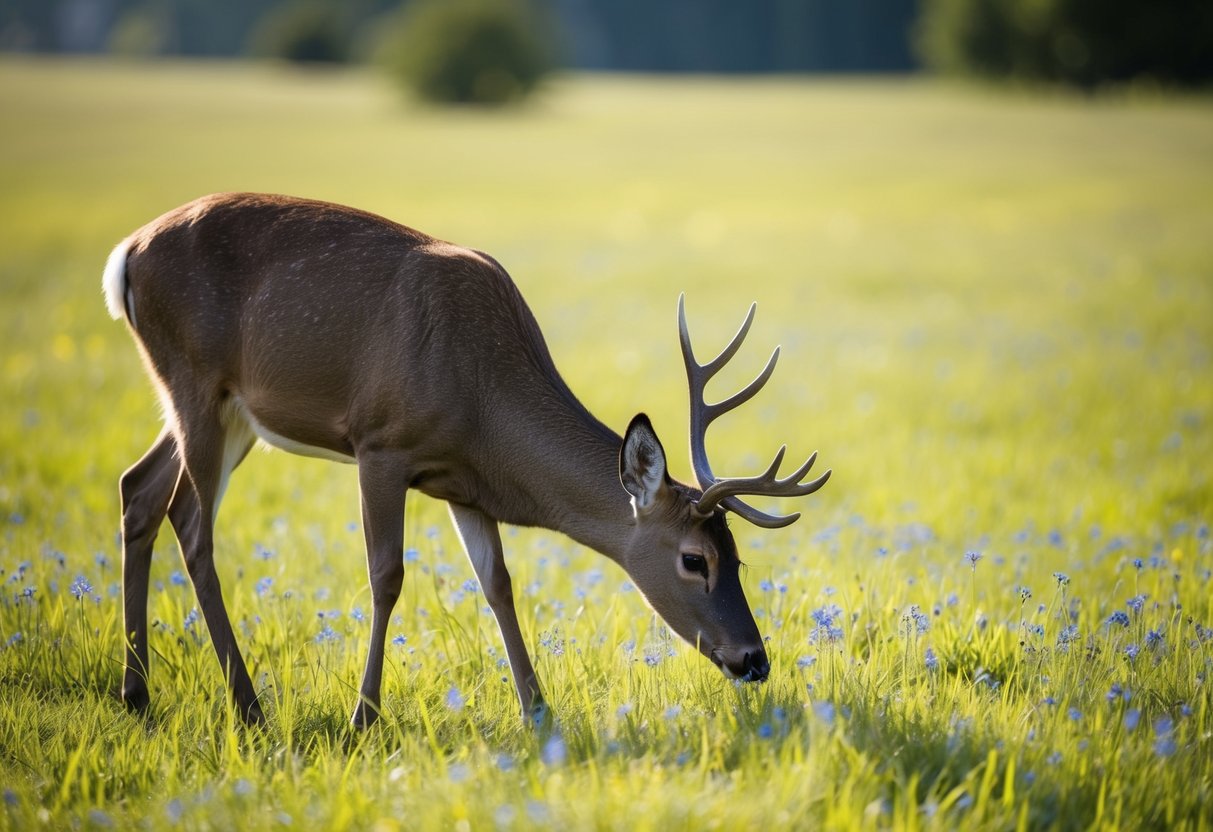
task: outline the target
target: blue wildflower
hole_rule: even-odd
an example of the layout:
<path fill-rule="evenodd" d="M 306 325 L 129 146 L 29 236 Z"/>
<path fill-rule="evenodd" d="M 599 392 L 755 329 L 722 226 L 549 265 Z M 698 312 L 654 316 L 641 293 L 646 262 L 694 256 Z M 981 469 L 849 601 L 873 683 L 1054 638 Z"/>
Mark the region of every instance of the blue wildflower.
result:
<path fill-rule="evenodd" d="M 1127 645 L 1124 649 L 1124 654 L 1130 661 L 1134 661 L 1138 657 L 1140 650 L 1139 646 L 1135 643 Z"/>
<path fill-rule="evenodd" d="M 1059 633 L 1056 644 L 1060 647 L 1064 647 L 1079 639 L 1080 632 L 1078 626 L 1074 624 L 1069 624 Z"/>
<path fill-rule="evenodd" d="M 88 811 L 87 818 L 90 825 L 106 828 L 112 828 L 114 824 L 109 815 L 100 809 L 94 808 Z"/>
<path fill-rule="evenodd" d="M 1131 708 L 1125 712 L 1123 722 L 1125 729 L 1130 732 L 1135 730 L 1139 724 L 1141 715 L 1139 710 L 1135 708 Z"/>
<path fill-rule="evenodd" d="M 814 610 L 809 614 L 818 627 L 827 627 L 831 626 L 842 612 L 840 608 L 835 604 L 831 604 Z"/>
<path fill-rule="evenodd" d="M 1145 640 L 1146 647 L 1150 649 L 1156 649 L 1162 646 L 1164 639 L 1164 635 L 1158 630 L 1152 629 L 1147 632 Z"/>
<path fill-rule="evenodd" d="M 815 717 L 827 725 L 832 725 L 836 717 L 836 708 L 830 701 L 814 701 L 812 708 Z"/>
<path fill-rule="evenodd" d="M 407 638 L 403 635 L 397 634 L 391 641 L 392 644 L 396 646 L 404 646 L 407 642 Z"/>
<path fill-rule="evenodd" d="M 1059 587 L 1063 587 L 1067 586 L 1070 580 L 1068 575 L 1062 572 L 1059 571 L 1052 573 Z"/>
<path fill-rule="evenodd" d="M 932 672 L 937 670 L 939 666 L 939 660 L 933 649 L 928 646 L 925 651 L 924 656 L 924 664 L 927 670 Z"/>
<path fill-rule="evenodd" d="M 263 577 L 256 582 L 254 586 L 255 594 L 259 597 L 265 596 L 271 589 L 273 582 L 273 578 L 269 577 Z"/>
<path fill-rule="evenodd" d="M 797 659 L 797 667 L 803 670 L 813 666 L 817 660 L 816 656 L 804 655 Z"/>
<path fill-rule="evenodd" d="M 559 766 L 564 764 L 567 758 L 567 747 L 561 735 L 556 733 L 545 743 L 541 753 L 541 759 L 544 764 L 548 766 Z"/>
<path fill-rule="evenodd" d="M 770 739 L 773 735 L 774 732 L 772 726 L 768 723 L 764 723 L 759 726 L 757 733 L 760 738 L 765 739 Z"/>
<path fill-rule="evenodd" d="M 466 703 L 466 699 L 457 687 L 452 686 L 445 695 L 445 704 L 448 709 L 454 712 L 458 712 L 462 710 Z"/>
<path fill-rule="evenodd" d="M 1157 756 L 1168 757 L 1176 753 L 1178 748 L 1174 736 L 1174 723 L 1170 717 L 1165 715 L 1158 718 L 1154 724 L 1155 738 L 1154 751 Z"/>
<path fill-rule="evenodd" d="M 964 556 L 964 561 L 970 565 L 971 569 L 975 570 L 976 564 L 982 559 L 983 555 L 979 552 L 973 551 L 968 551 Z"/>
<path fill-rule="evenodd" d="M 421 557 L 419 550 L 415 548 L 412 547 L 405 549 L 403 558 L 405 562 L 418 562 Z"/>
<path fill-rule="evenodd" d="M 1145 600 L 1149 597 L 1145 594 L 1138 594 L 1129 599 L 1126 603 L 1128 608 L 1135 614 L 1139 614 L 1143 611 Z"/>
<path fill-rule="evenodd" d="M 170 583 L 175 586 L 179 586 L 183 587 L 189 584 L 188 578 L 179 570 L 175 570 L 170 576 Z"/>
<path fill-rule="evenodd" d="M 93 592 L 93 587 L 86 577 L 81 575 L 76 578 L 69 587 L 71 594 L 78 600 Z"/>
<path fill-rule="evenodd" d="M 843 631 L 836 623 L 843 611 L 835 604 L 829 604 L 812 611 L 810 615 L 816 626 L 810 633 L 809 642 L 814 644 L 820 641 L 828 643 L 839 641 L 843 636 Z"/>
<path fill-rule="evenodd" d="M 1110 615 L 1105 622 L 1106 626 L 1113 626 L 1118 625 L 1122 627 L 1128 627 L 1130 624 L 1129 616 L 1123 611 L 1117 610 Z"/>
<path fill-rule="evenodd" d="M 906 636 L 915 635 L 920 635 L 930 629 L 930 621 L 928 616 L 915 604 L 910 606 L 901 619 L 906 626 Z"/>

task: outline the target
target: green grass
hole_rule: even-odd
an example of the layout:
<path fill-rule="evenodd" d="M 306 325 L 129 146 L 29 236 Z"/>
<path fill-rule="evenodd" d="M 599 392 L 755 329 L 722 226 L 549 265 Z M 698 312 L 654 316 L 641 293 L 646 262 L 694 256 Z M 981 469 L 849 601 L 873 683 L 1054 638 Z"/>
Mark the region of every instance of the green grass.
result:
<path fill-rule="evenodd" d="M 1213 519 L 1213 110 L 1206 99 L 997 95 L 917 81 L 564 78 L 523 111 L 446 113 L 407 106 L 374 77 L 234 65 L 147 64 L 0 60 L 0 581 L 0 827 L 412 828 L 1210 828 L 1213 782 L 1209 520 Z M 741 385 L 780 342 L 782 362 L 764 394 L 712 430 L 717 471 L 756 473 L 783 440 L 797 457 L 817 448 L 835 476 L 791 529 L 769 533 L 735 521 L 749 595 L 775 664 L 767 684 L 737 688 L 663 629 L 613 564 L 553 533 L 519 529 L 505 537 L 523 627 L 561 730 L 559 742 L 522 726 L 498 635 L 439 503 L 409 496 L 406 545 L 417 550 L 390 633 L 384 721 L 363 736 L 346 729 L 369 633 L 369 601 L 353 471 L 277 453 L 256 455 L 235 475 L 218 522 L 218 563 L 230 612 L 272 722 L 260 735 L 235 728 L 205 631 L 185 624 L 195 602 L 167 528 L 154 563 L 151 718 L 133 718 L 112 697 L 121 665 L 117 477 L 155 438 L 158 412 L 127 333 L 105 315 L 98 282 L 107 250 L 134 227 L 199 194 L 231 188 L 285 192 L 354 204 L 498 256 L 530 300 L 570 386 L 618 431 L 637 410 L 649 411 L 684 479 L 686 396 L 673 319 L 682 289 L 701 354 L 723 343 L 753 299 L 760 305 L 751 340 L 714 391 Z M 812 614 L 837 604 L 839 641 L 823 639 Z M 930 629 L 907 635 L 909 605 L 923 609 Z M 93 588 L 77 601 L 69 588 L 82 574 Z"/>

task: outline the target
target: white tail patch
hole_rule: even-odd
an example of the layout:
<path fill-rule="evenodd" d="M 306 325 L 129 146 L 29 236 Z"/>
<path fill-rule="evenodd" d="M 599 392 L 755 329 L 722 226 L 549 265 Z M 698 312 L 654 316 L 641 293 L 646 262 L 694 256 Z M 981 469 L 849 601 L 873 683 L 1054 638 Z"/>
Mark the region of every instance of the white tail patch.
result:
<path fill-rule="evenodd" d="M 118 320 L 129 316 L 130 323 L 134 327 L 134 312 L 126 279 L 126 263 L 128 251 L 131 242 L 129 238 L 119 243 L 108 257 L 103 273 L 102 286 L 107 308 L 112 318 Z"/>

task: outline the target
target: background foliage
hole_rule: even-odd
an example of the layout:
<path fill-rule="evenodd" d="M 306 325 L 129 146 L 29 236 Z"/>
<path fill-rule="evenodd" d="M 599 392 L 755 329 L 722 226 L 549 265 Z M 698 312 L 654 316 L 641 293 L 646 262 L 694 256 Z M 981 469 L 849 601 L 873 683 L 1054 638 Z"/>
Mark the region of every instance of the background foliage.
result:
<path fill-rule="evenodd" d="M 131 64 L 5 58 L 0 69 L 0 333 L 0 826 L 244 828 L 515 828 L 910 827 L 1209 828 L 1213 717 L 1210 699 L 1213 358 L 1213 116 L 1202 99 L 993 95 L 916 82 L 571 78 L 554 81 L 534 108 L 493 112 L 408 108 L 360 72 L 167 63 L 152 73 Z M 648 410 L 682 478 L 686 399 L 674 325 L 676 294 L 686 289 L 691 327 L 705 354 L 724 342 L 752 299 L 760 306 L 750 343 L 712 392 L 736 389 L 781 342 L 781 364 L 764 394 L 713 429 L 709 447 L 721 472 L 755 472 L 784 440 L 795 457 L 817 448 L 836 475 L 791 529 L 767 533 L 736 522 L 747 590 L 775 664 L 766 685 L 736 687 L 656 623 L 617 567 L 553 534 L 519 529 L 505 538 L 524 630 L 561 731 L 538 736 L 520 723 L 495 628 L 440 505 L 412 495 L 407 506 L 406 590 L 392 625 L 384 723 L 363 737 L 345 729 L 365 651 L 369 600 L 352 469 L 277 453 L 255 455 L 235 474 L 218 523 L 219 570 L 241 643 L 272 716 L 264 736 L 236 730 L 175 544 L 166 529 L 154 561 L 152 718 L 131 718 L 110 695 L 120 675 L 116 476 L 152 442 L 160 421 L 129 336 L 106 316 L 97 283 L 107 251 L 132 228 L 196 195 L 225 188 L 291 192 L 365 207 L 499 257 L 529 300 L 573 389 L 612 427 Z"/>
<path fill-rule="evenodd" d="M 379 38 L 378 58 L 407 86 L 428 100 L 464 104 L 502 104 L 519 99 L 529 94 L 552 67 L 555 58 L 548 43 L 553 39 L 541 36 L 548 26 L 523 0 L 424 0 L 408 5 Z"/>
<path fill-rule="evenodd" d="M 1207 83 L 1213 73 L 1213 5 L 1192 0 L 1145 2 L 1138 0 L 1048 0 L 1029 2 L 1014 0 L 926 0 L 920 26 L 920 47 L 928 64 L 943 71 L 974 74 L 986 77 L 1058 82 L 1084 87 L 1143 78 L 1174 84 Z"/>
<path fill-rule="evenodd" d="M 1082 87 L 1143 82 L 1171 86 L 1207 86 L 1213 74 L 1213 6 L 1203 0 L 884 0 L 859 3 L 777 0 L 737 3 L 730 0 L 472 0 L 444 3 L 427 0 L 0 0 L 0 49 L 93 53 L 107 50 L 126 55 L 255 55 L 307 61 L 369 60 L 385 40 L 394 58 L 385 63 L 397 74 L 406 66 L 423 97 L 470 101 L 475 76 L 499 78 L 488 89 L 523 91 L 530 77 L 553 62 L 572 68 L 664 72 L 756 73 L 823 72 L 906 72 L 923 67 L 942 73 Z M 484 60 L 496 68 L 483 73 Z"/>

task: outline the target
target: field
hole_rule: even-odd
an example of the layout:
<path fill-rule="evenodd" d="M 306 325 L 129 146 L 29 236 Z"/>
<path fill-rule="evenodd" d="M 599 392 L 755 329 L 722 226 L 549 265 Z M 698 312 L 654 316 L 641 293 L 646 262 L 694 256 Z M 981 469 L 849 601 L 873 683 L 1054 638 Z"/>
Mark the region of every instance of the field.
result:
<path fill-rule="evenodd" d="M 1213 540 L 1213 111 L 1207 99 L 1124 93 L 1095 98 L 956 88 L 921 80 L 563 78 L 523 110 L 442 112 L 409 105 L 374 76 L 246 65 L 62 62 L 0 59 L 0 654 L 0 828 L 368 829 L 1033 828 L 1213 828 Z M 406 586 L 389 634 L 384 720 L 362 735 L 347 728 L 367 644 L 370 602 L 353 468 L 277 453 L 257 453 L 236 473 L 219 516 L 216 560 L 239 640 L 271 719 L 262 733 L 237 726 L 174 539 L 166 527 L 153 565 L 151 715 L 131 716 L 114 697 L 121 661 L 117 477 L 156 437 L 159 413 L 127 331 L 107 317 L 98 286 L 107 251 L 134 227 L 193 197 L 222 189 L 285 192 L 352 204 L 496 255 L 528 297 L 566 380 L 592 411 L 620 432 L 637 410 L 651 414 L 678 478 L 687 479 L 685 385 L 674 320 L 681 290 L 700 354 L 714 354 L 757 300 L 755 328 L 713 394 L 723 396 L 752 377 L 777 342 L 783 355 L 767 390 L 708 434 L 717 472 L 757 474 L 783 441 L 798 459 L 815 449 L 835 475 L 790 528 L 771 533 L 734 520 L 748 595 L 774 664 L 765 685 L 735 685 L 665 629 L 614 564 L 552 532 L 505 530 L 520 618 L 557 726 L 536 732 L 521 721 L 496 627 L 440 504 L 415 495 L 406 501 Z"/>

